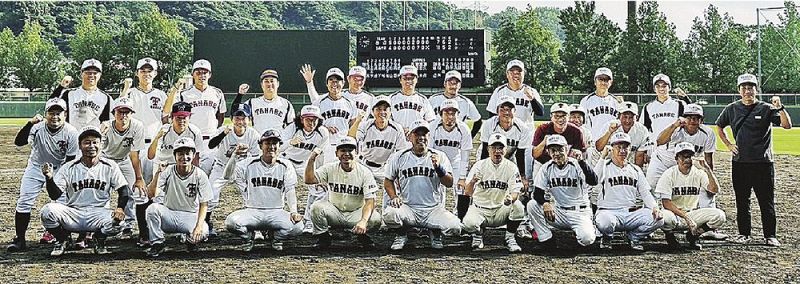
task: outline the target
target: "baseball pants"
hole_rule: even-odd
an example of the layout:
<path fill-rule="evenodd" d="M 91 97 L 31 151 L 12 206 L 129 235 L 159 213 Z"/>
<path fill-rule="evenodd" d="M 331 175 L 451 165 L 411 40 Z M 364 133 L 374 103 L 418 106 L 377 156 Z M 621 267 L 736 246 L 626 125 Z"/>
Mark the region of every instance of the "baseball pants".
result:
<path fill-rule="evenodd" d="M 213 167 L 209 176 L 209 182 L 211 183 L 212 195 L 212 199 L 208 203 L 208 207 L 207 212 L 213 212 L 215 208 L 219 205 L 220 199 L 221 191 L 230 181 L 223 178 L 224 165 L 218 164 L 220 163 L 215 163 Z"/>
<path fill-rule="evenodd" d="M 154 171 L 154 165 L 157 165 L 154 160 L 147 159 L 147 154 L 149 147 L 151 143 L 146 143 L 143 149 L 139 151 L 139 156 L 141 167 L 143 179 L 145 184 L 149 184 L 152 179 Z M 150 139 L 146 139 L 146 141 L 148 140 Z"/>
<path fill-rule="evenodd" d="M 332 228 L 337 228 L 352 229 L 362 218 L 362 208 L 359 208 L 353 211 L 347 212 L 341 212 L 338 208 L 328 201 L 318 201 L 311 208 L 311 214 L 313 223 L 314 235 L 321 234 L 327 232 Z M 378 229 L 381 225 L 381 216 L 377 209 L 374 209 L 369 218 L 367 224 L 367 230 L 370 231 Z"/>
<path fill-rule="evenodd" d="M 25 170 L 23 175 L 21 178 L 20 191 L 15 210 L 20 213 L 30 213 L 38 196 L 45 184 L 45 178 L 41 171 L 41 168 L 28 165 Z M 66 196 L 64 194 L 57 200 L 62 203 L 66 202 Z M 59 168 L 54 168 L 53 172 L 56 173 Z"/>
<path fill-rule="evenodd" d="M 216 160 L 216 149 L 208 149 L 209 139 L 204 138 L 203 143 L 205 144 L 204 151 L 199 153 L 200 159 L 199 167 L 208 175 L 210 175 L 210 173 Z"/>
<path fill-rule="evenodd" d="M 263 231 L 267 230 L 274 231 L 276 240 L 285 240 L 302 234 L 304 226 L 304 222 L 299 222 L 295 223 L 290 220 L 290 212 L 280 209 L 262 209 L 246 208 L 235 211 L 228 215 L 225 221 L 226 230 L 243 238 L 249 238 L 248 233 L 256 231 Z"/>
<path fill-rule="evenodd" d="M 136 221 L 135 205 L 147 203 L 147 196 L 138 191 L 133 188 L 135 181 L 135 173 L 130 158 L 127 157 L 122 160 L 112 160 L 116 162 L 129 186 L 131 199 L 129 199 L 124 209 L 125 219 L 121 224 L 123 229 L 132 229 Z"/>
<path fill-rule="evenodd" d="M 726 215 L 722 210 L 714 208 L 699 208 L 685 213 L 689 219 L 693 220 L 697 226 L 701 226 L 706 225 L 712 229 L 720 228 L 726 221 Z M 683 218 L 680 218 L 671 211 L 667 210 L 662 210 L 662 213 L 664 221 L 664 225 L 662 229 L 665 231 L 682 230 L 688 230 L 688 225 Z"/>
<path fill-rule="evenodd" d="M 387 227 L 391 229 L 414 227 L 426 228 L 440 231 L 447 236 L 460 235 L 462 228 L 461 223 L 457 216 L 443 208 L 438 206 L 433 208 L 421 209 L 412 208 L 405 204 L 397 208 L 389 206 L 384 210 L 383 216 L 383 220 Z"/>
<path fill-rule="evenodd" d="M 102 207 L 76 208 L 70 207 L 60 203 L 47 203 L 41 210 L 41 219 L 45 228 L 52 229 L 61 226 L 67 231 L 74 232 L 95 232 L 99 230 L 104 234 L 108 235 L 112 235 L 119 232 L 119 228 L 113 228 L 112 210 Z"/>
<path fill-rule="evenodd" d="M 652 215 L 652 209 L 646 208 L 640 208 L 631 212 L 628 208 L 616 209 L 609 209 L 599 208 L 595 216 L 595 223 L 597 228 L 602 236 L 612 236 L 614 232 L 620 231 L 627 232 L 629 240 L 634 241 L 640 240 L 663 226 L 664 222 L 663 218 L 659 220 L 654 219 Z"/>
<path fill-rule="evenodd" d="M 591 208 L 587 206 L 583 208 L 577 207 L 565 208 L 554 205 L 555 220 L 552 222 L 545 219 L 543 208 L 538 202 L 533 201 L 528 203 L 527 207 L 529 216 L 533 223 L 539 242 L 543 242 L 551 239 L 553 235 L 550 226 L 564 230 L 572 230 L 576 235 L 577 242 L 582 246 L 588 246 L 594 243 L 596 237 L 594 224 L 592 218 Z"/>
<path fill-rule="evenodd" d="M 147 207 L 146 214 L 147 223 L 149 230 L 149 240 L 154 244 L 163 243 L 165 239 L 165 233 L 172 233 L 191 234 L 197 224 L 197 220 L 198 216 L 197 212 L 174 211 L 159 203 L 154 203 Z M 203 233 L 203 239 L 208 233 L 208 227 L 205 222 L 201 222 Z"/>
<path fill-rule="evenodd" d="M 524 205 L 518 200 L 508 206 L 503 206 L 496 208 L 480 208 L 473 204 L 469 208 L 463 220 L 463 230 L 469 233 L 477 233 L 484 227 L 497 227 L 505 225 L 510 221 L 522 221 L 525 216 L 525 212 Z"/>
<path fill-rule="evenodd" d="M 646 172 L 646 176 L 647 180 L 651 187 L 651 193 L 654 193 L 659 179 L 666 170 L 671 167 L 675 165 L 674 160 L 670 163 L 662 161 L 659 157 L 655 156 L 657 157 L 652 158 L 649 163 Z"/>

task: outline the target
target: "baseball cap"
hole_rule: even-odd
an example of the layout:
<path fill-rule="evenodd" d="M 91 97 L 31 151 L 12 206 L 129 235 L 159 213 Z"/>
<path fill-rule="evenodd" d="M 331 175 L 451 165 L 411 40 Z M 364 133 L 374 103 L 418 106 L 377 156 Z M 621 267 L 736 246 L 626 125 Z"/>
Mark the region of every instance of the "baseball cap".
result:
<path fill-rule="evenodd" d="M 330 68 L 327 72 L 326 76 L 326 80 L 332 76 L 338 76 L 342 81 L 345 77 L 344 74 L 341 69 L 334 67 L 335 68 Z"/>
<path fill-rule="evenodd" d="M 66 110 L 67 106 L 66 102 L 63 99 L 59 98 L 51 98 L 46 102 L 45 107 L 45 112 L 49 111 L 52 107 L 59 106 L 62 110 Z"/>
<path fill-rule="evenodd" d="M 459 107 L 457 101 L 452 99 L 445 99 L 442 103 L 440 109 L 440 113 L 446 110 L 447 109 L 454 109 L 457 111 L 459 111 Z"/>
<path fill-rule="evenodd" d="M 361 66 L 354 66 L 349 69 L 348 76 L 360 76 L 366 78 L 366 76 L 367 72 L 365 68 Z"/>
<path fill-rule="evenodd" d="M 84 61 L 81 66 L 81 71 L 83 71 L 89 68 L 95 68 L 102 72 L 102 64 L 99 60 L 91 58 Z"/>
<path fill-rule="evenodd" d="M 430 128 L 428 122 L 424 120 L 420 119 L 419 120 L 415 120 L 412 124 L 410 128 L 410 132 L 412 132 L 412 133 L 421 128 L 423 128 L 427 131 L 430 131 Z"/>
<path fill-rule="evenodd" d="M 608 68 L 604 67 L 599 67 L 601 68 L 596 69 L 594 77 L 595 78 L 599 77 L 597 76 L 605 75 L 612 79 L 613 79 L 613 75 L 612 71 Z"/>
<path fill-rule="evenodd" d="M 664 74 L 658 74 L 654 76 L 652 83 L 655 87 L 655 84 L 659 81 L 663 81 L 669 86 L 671 86 L 671 82 L 670 77 Z"/>
<path fill-rule="evenodd" d="M 577 112 L 579 112 L 582 113 L 585 117 L 586 113 L 585 109 L 578 104 L 571 104 L 570 107 L 570 113 Z"/>
<path fill-rule="evenodd" d="M 191 105 L 185 102 L 175 102 L 172 107 L 171 113 L 173 117 L 186 117 L 191 115 L 192 107 Z"/>
<path fill-rule="evenodd" d="M 261 73 L 260 78 L 261 79 L 263 79 L 269 77 L 273 77 L 277 79 L 279 78 L 277 71 L 271 68 L 267 68 Z"/>
<path fill-rule="evenodd" d="M 565 137 L 561 135 L 557 134 L 552 134 L 554 135 L 549 135 L 546 140 L 546 146 L 557 145 L 565 146 L 568 144 Z"/>
<path fill-rule="evenodd" d="M 688 142 L 681 142 L 675 145 L 673 150 L 676 155 L 680 153 L 685 151 L 689 151 L 693 154 L 695 153 L 695 149 L 694 145 Z"/>
<path fill-rule="evenodd" d="M 187 148 L 196 149 L 196 145 L 192 139 L 188 137 L 181 137 L 173 143 L 173 153 L 177 151 L 181 148 Z"/>
<path fill-rule="evenodd" d="M 698 115 L 702 117 L 704 116 L 702 106 L 701 106 L 697 104 L 689 104 L 685 106 L 685 107 L 683 115 L 685 117 L 691 115 Z"/>
<path fill-rule="evenodd" d="M 737 82 L 737 86 L 747 83 L 751 84 L 758 85 L 758 80 L 756 76 L 752 74 L 746 73 L 739 76 L 738 75 Z"/>
<path fill-rule="evenodd" d="M 301 110 L 301 117 L 311 117 L 322 118 L 320 109 L 318 106 L 310 105 L 305 105 Z"/>
<path fill-rule="evenodd" d="M 458 80 L 460 82 L 462 81 L 462 77 L 461 73 L 455 70 L 451 70 L 446 73 L 444 77 L 444 82 L 447 82 L 449 79 L 454 78 Z"/>
<path fill-rule="evenodd" d="M 635 115 L 638 115 L 638 106 L 637 104 L 633 102 L 626 101 L 619 104 L 618 111 L 621 114 L 625 112 L 631 112 Z"/>
<path fill-rule="evenodd" d="M 615 132 L 611 137 L 609 141 L 610 141 L 611 146 L 612 145 L 619 143 L 626 143 L 630 144 L 631 142 L 631 138 L 629 134 L 622 132 Z"/>
<path fill-rule="evenodd" d="M 112 111 L 116 111 L 118 109 L 122 108 L 126 108 L 131 111 L 135 113 L 135 111 L 133 107 L 133 101 L 130 99 L 126 97 L 121 97 L 114 100 L 113 105 Z"/>
<path fill-rule="evenodd" d="M 78 138 L 78 141 L 82 141 L 85 137 L 91 136 L 100 138 L 102 137 L 100 131 L 96 126 L 89 125 L 82 128 Z"/>
<path fill-rule="evenodd" d="M 503 134 L 497 133 L 493 133 L 489 138 L 488 145 L 491 146 L 498 143 L 502 144 L 504 147 L 507 146 L 507 139 Z"/>
<path fill-rule="evenodd" d="M 353 137 L 347 136 L 343 136 L 345 137 L 340 138 L 336 147 L 336 150 L 347 147 L 347 148 L 351 148 L 355 149 L 357 146 L 356 141 Z"/>
<path fill-rule="evenodd" d="M 418 68 L 412 65 L 405 65 L 401 67 L 399 74 L 399 76 L 409 75 L 410 74 L 416 76 L 418 76 Z"/>
<path fill-rule="evenodd" d="M 389 96 L 382 95 L 375 97 L 374 105 L 373 103 L 372 108 L 373 109 L 374 109 L 379 106 L 379 105 L 384 104 L 388 107 L 391 105 Z"/>
<path fill-rule="evenodd" d="M 236 109 L 231 113 L 231 117 L 238 116 L 250 117 L 252 113 L 250 105 L 244 103 L 240 103 Z"/>
<path fill-rule="evenodd" d="M 199 59 L 201 60 L 198 60 L 193 63 L 192 70 L 200 69 L 204 69 L 209 71 L 210 73 L 211 69 L 211 63 L 207 60 L 203 59 Z"/>
<path fill-rule="evenodd" d="M 510 61 L 507 64 L 506 71 L 510 70 L 513 67 L 518 67 L 522 69 L 522 71 L 525 71 L 525 67 L 523 62 L 515 59 Z"/>
<path fill-rule="evenodd" d="M 566 114 L 568 114 L 569 113 L 571 109 L 569 105 L 566 103 L 560 102 L 562 103 L 553 103 L 555 104 L 551 105 L 550 112 L 551 114 L 557 112 L 563 112 Z"/>
<path fill-rule="evenodd" d="M 138 60 L 136 68 L 137 70 L 140 69 L 146 65 L 149 65 L 153 70 L 157 70 L 158 68 L 157 60 L 147 57 L 139 60 Z"/>
<path fill-rule="evenodd" d="M 500 107 L 504 104 L 509 104 L 513 109 L 515 106 L 515 100 L 511 97 L 506 95 L 499 97 L 497 106 L 498 108 Z"/>
<path fill-rule="evenodd" d="M 278 130 L 274 129 L 267 129 L 261 136 L 259 139 L 259 143 L 272 139 L 277 140 L 281 143 L 280 133 Z"/>

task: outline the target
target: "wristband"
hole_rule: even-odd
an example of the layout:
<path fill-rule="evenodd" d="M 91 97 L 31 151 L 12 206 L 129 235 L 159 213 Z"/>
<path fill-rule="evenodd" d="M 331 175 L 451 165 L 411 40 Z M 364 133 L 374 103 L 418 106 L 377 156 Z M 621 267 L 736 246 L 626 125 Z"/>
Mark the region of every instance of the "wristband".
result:
<path fill-rule="evenodd" d="M 441 165 L 437 165 L 437 167 L 435 169 L 436 172 L 439 177 L 442 177 L 446 175 L 446 173 L 444 169 Z"/>

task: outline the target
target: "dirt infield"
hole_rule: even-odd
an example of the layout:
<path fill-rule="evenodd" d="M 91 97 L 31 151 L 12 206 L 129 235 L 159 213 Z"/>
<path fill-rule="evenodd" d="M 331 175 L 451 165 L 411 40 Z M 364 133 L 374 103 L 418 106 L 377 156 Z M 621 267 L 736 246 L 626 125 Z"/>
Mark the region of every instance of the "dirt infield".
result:
<path fill-rule="evenodd" d="M 444 251 L 431 252 L 427 238 L 412 238 L 411 246 L 400 254 L 387 251 L 393 237 L 385 232 L 374 233 L 373 237 L 378 244 L 378 250 L 368 251 L 357 248 L 349 234 L 337 233 L 333 249 L 322 251 L 311 248 L 314 239 L 306 235 L 285 244 L 286 248 L 283 252 L 272 251 L 268 244 L 258 243 L 254 252 L 246 253 L 237 250 L 238 239 L 225 231 L 218 240 L 202 244 L 199 252 L 189 253 L 175 240 L 168 240 L 169 251 L 157 259 L 149 259 L 135 244 L 135 239 L 109 239 L 111 255 L 97 257 L 89 250 L 73 251 L 59 258 L 48 257 L 52 246 L 35 244 L 43 229 L 38 217 L 39 210 L 47 201 L 46 193 L 39 196 L 27 236 L 30 249 L 27 253 L 8 254 L 2 247 L 0 262 L 2 283 L 87 281 L 94 282 L 276 282 L 351 283 L 355 282 L 448 283 L 456 282 L 537 283 L 609 282 L 636 283 L 660 282 L 703 283 L 800 283 L 800 250 L 798 246 L 798 233 L 800 226 L 800 178 L 800 157 L 782 155 L 777 158 L 777 179 L 778 233 L 783 246 L 777 249 L 759 245 L 734 245 L 723 242 L 705 242 L 703 251 L 669 250 L 660 233 L 654 240 L 645 242 L 646 253 L 637 253 L 620 244 L 611 251 L 599 251 L 596 245 L 590 248 L 579 248 L 572 234 L 556 233 L 559 252 L 544 252 L 531 240 L 520 240 L 524 253 L 511 255 L 505 249 L 501 231 L 492 231 L 486 236 L 486 249 L 471 251 L 468 247 L 468 239 L 446 238 Z M 13 238 L 14 231 L 14 209 L 21 175 L 26 165 L 29 147 L 17 148 L 12 145 L 17 128 L 0 128 L 0 204 L 4 209 L 0 215 L 0 238 L 4 245 Z M 719 153 L 715 162 L 722 193 L 717 201 L 730 219 L 722 231 L 731 234 L 736 233 L 734 201 L 731 188 L 729 154 Z M 223 193 L 223 202 L 213 216 L 216 227 L 221 227 L 226 215 L 240 206 L 240 200 L 230 186 Z M 753 199 L 753 235 L 755 240 L 762 242 L 758 205 Z M 301 206 L 305 204 L 305 188 L 298 191 Z"/>

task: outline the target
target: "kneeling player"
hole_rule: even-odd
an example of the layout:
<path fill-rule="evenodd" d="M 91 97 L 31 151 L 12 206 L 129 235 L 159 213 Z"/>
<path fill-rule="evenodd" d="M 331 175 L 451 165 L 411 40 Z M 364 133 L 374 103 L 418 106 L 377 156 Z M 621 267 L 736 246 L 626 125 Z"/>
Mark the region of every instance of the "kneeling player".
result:
<path fill-rule="evenodd" d="M 340 161 L 326 164 L 315 171 L 314 163 L 321 149 L 317 147 L 311 155 L 305 169 L 305 184 L 322 184 L 323 188 L 327 188 L 329 200 L 320 200 L 311 206 L 311 218 L 313 222 L 314 234 L 319 239 L 315 247 L 324 248 L 331 246 L 331 239 L 330 228 L 343 228 L 350 229 L 357 237 L 360 244 L 364 247 L 374 247 L 374 244 L 366 234 L 368 230 L 373 230 L 379 228 L 381 224 L 381 218 L 375 207 L 377 185 L 370 169 L 363 165 L 354 161 L 355 156 L 356 142 L 354 138 L 345 135 L 336 145 L 336 156 Z"/>
<path fill-rule="evenodd" d="M 703 160 L 698 160 L 698 166 L 693 166 L 694 144 L 687 142 L 681 142 L 676 145 L 674 151 L 677 165 L 666 170 L 658 181 L 655 194 L 660 197 L 663 205 L 664 230 L 668 244 L 672 247 L 679 247 L 673 231 L 680 230 L 688 230 L 686 237 L 691 249 L 703 249 L 697 241 L 702 233 L 721 227 L 726 221 L 725 213 L 721 210 L 716 208 L 697 208 L 701 194 L 706 194 L 705 190 L 715 195 L 718 191 L 718 185 L 716 177 Z"/>
<path fill-rule="evenodd" d="M 466 186 L 465 194 L 472 197 L 472 203 L 469 207 L 463 220 L 464 230 L 473 234 L 472 248 L 483 248 L 482 228 L 506 225 L 505 239 L 509 252 L 521 252 L 521 247 L 516 243 L 515 234 L 525 215 L 524 205 L 518 199 L 519 193 L 523 186 L 520 174 L 515 163 L 504 158 L 507 138 L 503 134 L 495 133 L 488 140 L 488 144 L 490 156 L 475 163 L 468 175 L 469 182 Z"/>

